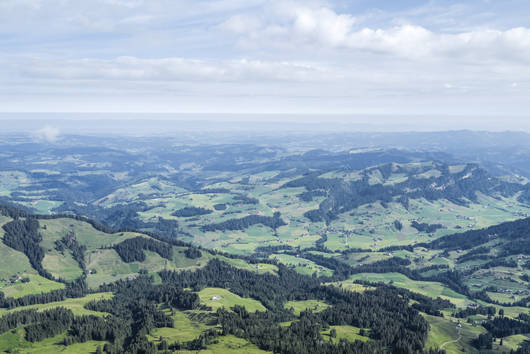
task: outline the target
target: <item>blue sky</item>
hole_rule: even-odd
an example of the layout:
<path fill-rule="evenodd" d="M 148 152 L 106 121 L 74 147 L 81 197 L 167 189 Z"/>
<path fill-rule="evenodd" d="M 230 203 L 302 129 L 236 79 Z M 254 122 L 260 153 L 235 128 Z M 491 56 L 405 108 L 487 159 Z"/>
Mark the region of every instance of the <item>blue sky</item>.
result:
<path fill-rule="evenodd" d="M 259 0 L 193 1 L 170 0 L 2 0 L 0 6 L 0 111 L 11 112 L 152 112 L 347 114 L 508 116 L 513 126 L 525 120 L 530 108 L 530 7 L 528 1 L 506 0 L 434 1 Z"/>

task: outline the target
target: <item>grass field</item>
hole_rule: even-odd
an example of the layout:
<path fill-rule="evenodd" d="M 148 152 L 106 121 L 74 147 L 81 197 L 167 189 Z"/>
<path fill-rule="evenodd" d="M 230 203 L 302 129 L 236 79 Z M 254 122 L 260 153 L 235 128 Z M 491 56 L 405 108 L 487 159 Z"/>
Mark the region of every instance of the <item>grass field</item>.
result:
<path fill-rule="evenodd" d="M 226 336 L 218 337 L 219 343 L 209 345 L 206 350 L 202 350 L 197 353 L 204 354 L 256 354 L 269 353 L 260 349 L 255 345 L 249 342 L 244 339 L 240 338 L 230 335 Z M 178 351 L 175 353 L 188 353 L 193 354 L 198 352 L 195 351 Z"/>
<path fill-rule="evenodd" d="M 44 340 L 40 342 L 33 343 L 25 340 L 25 332 L 24 328 L 20 327 L 0 335 L 0 352 L 41 354 L 58 353 L 72 354 L 91 353 L 95 353 L 98 346 L 103 347 L 106 342 L 90 341 L 83 343 L 77 343 L 66 347 L 61 344 L 66 334 L 61 334 Z"/>
<path fill-rule="evenodd" d="M 337 282 L 326 283 L 325 285 L 335 286 L 345 290 L 347 290 L 355 292 L 361 292 L 375 289 L 375 288 L 368 286 L 367 286 L 360 284 L 354 283 L 353 280 L 349 279 L 349 280 Z"/>
<path fill-rule="evenodd" d="M 63 288 L 64 284 L 58 283 L 44 278 L 38 275 L 36 271 L 32 267 L 26 255 L 7 246 L 2 242 L 0 242 L 0 289 L 7 297 L 19 297 L 30 294 L 36 294 L 53 290 Z M 23 283 L 19 280 L 13 282 L 9 281 L 11 277 L 29 278 L 30 282 Z M 0 227 L 0 232 L 3 237 L 3 231 Z M 4 222 L 8 220 L 4 217 Z"/>
<path fill-rule="evenodd" d="M 29 282 L 24 283 L 19 280 L 14 283 L 9 284 L 7 283 L 2 287 L 0 287 L 0 291 L 4 292 L 6 297 L 11 297 L 18 298 L 27 295 L 33 294 L 37 294 L 49 292 L 53 290 L 65 288 L 64 284 L 49 280 L 37 274 L 33 274 L 33 272 L 29 273 L 22 273 L 19 275 L 23 278 L 29 278 Z"/>
<path fill-rule="evenodd" d="M 320 332 L 325 340 L 329 340 L 331 338 L 330 333 L 333 328 L 336 332 L 336 337 L 331 339 L 334 343 L 338 343 L 342 339 L 352 342 L 358 340 L 363 341 L 367 341 L 371 339 L 366 336 L 359 335 L 360 328 L 355 327 L 351 326 L 331 326 L 328 330 Z M 367 334 L 370 330 L 365 330 Z"/>
<path fill-rule="evenodd" d="M 403 288 L 434 298 L 438 297 L 449 300 L 458 307 L 464 307 L 471 302 L 467 297 L 448 288 L 444 285 L 438 282 L 422 281 L 415 281 L 410 279 L 404 275 L 399 273 L 386 273 L 382 274 L 370 273 L 360 273 L 352 276 L 346 283 L 357 280 L 361 280 L 365 281 L 390 283 L 395 286 Z"/>
<path fill-rule="evenodd" d="M 293 266 L 296 271 L 301 274 L 306 275 L 311 275 L 316 272 L 320 276 L 331 276 L 333 273 L 333 271 L 329 269 L 319 265 L 307 259 L 290 255 L 282 254 L 274 254 L 270 256 L 271 259 L 275 259 L 284 264 L 288 265 Z"/>
<path fill-rule="evenodd" d="M 43 240 L 41 244 L 46 250 L 55 248 L 55 241 L 60 239 L 69 233 L 73 232 L 79 244 L 85 246 L 89 251 L 103 247 L 107 247 L 123 241 L 129 238 L 140 236 L 145 236 L 139 233 L 129 232 L 123 232 L 111 234 L 101 232 L 97 230 L 88 223 L 81 221 L 68 218 L 57 218 L 59 219 L 39 220 L 40 227 L 40 231 L 43 236 Z"/>
<path fill-rule="evenodd" d="M 45 256 L 42 262 L 43 267 L 47 270 L 56 278 L 61 278 L 67 281 L 72 281 L 80 277 L 83 273 L 83 272 L 79 265 L 73 258 L 71 254 L 67 251 L 61 253 L 53 249 L 46 252 Z"/>
<path fill-rule="evenodd" d="M 31 294 L 38 294 L 42 292 L 48 292 L 52 290 L 64 288 L 64 284 L 49 280 L 38 275 L 31 265 L 27 256 L 23 253 L 13 249 L 0 242 L 0 290 L 4 293 L 6 297 L 20 297 Z M 1 216 L 0 225 L 11 219 Z M 29 278 L 30 281 L 23 283 L 20 278 Z M 9 279 L 13 277 L 19 277 L 20 279 L 13 282 Z M 3 231 L 0 226 L 0 236 L 3 236 Z"/>
<path fill-rule="evenodd" d="M 518 334 L 520 335 L 514 335 L 507 337 L 503 338 L 503 345 L 499 346 L 500 340 L 497 340 L 494 344 L 494 349 L 501 351 L 516 350 L 521 343 L 530 339 L 530 336 L 526 335 Z"/>
<path fill-rule="evenodd" d="M 245 307 L 248 312 L 263 311 L 267 309 L 258 301 L 253 299 L 247 298 L 243 298 L 237 295 L 232 293 L 228 290 L 220 288 L 206 288 L 198 292 L 201 303 L 212 308 L 214 311 L 218 309 L 223 307 L 229 309 L 235 305 L 239 305 Z"/>
<path fill-rule="evenodd" d="M 293 313 L 298 317 L 302 311 L 309 310 L 313 312 L 320 312 L 324 310 L 330 306 L 323 301 L 317 300 L 306 300 L 304 301 L 290 301 L 285 303 L 284 308 L 289 309 L 293 308 Z"/>
<path fill-rule="evenodd" d="M 471 345 L 471 341 L 480 334 L 487 331 L 481 326 L 473 326 L 462 321 L 461 324 L 461 330 L 457 328 L 457 320 L 426 315 L 424 315 L 430 326 L 430 329 L 425 348 L 439 348 L 443 345 L 443 349 L 446 350 L 447 354 L 468 353 L 478 353 L 478 350 Z M 453 343 L 450 342 L 459 339 L 459 340 Z"/>
<path fill-rule="evenodd" d="M 194 311 L 180 311 L 176 309 L 164 309 L 163 312 L 170 316 L 174 322 L 174 328 L 154 328 L 148 336 L 148 340 L 158 343 L 165 339 L 168 343 L 183 342 L 190 341 L 196 338 L 205 330 L 213 326 L 208 325 L 199 319 L 201 317 Z"/>
<path fill-rule="evenodd" d="M 103 313 L 89 310 L 84 308 L 84 305 L 91 301 L 95 300 L 106 299 L 110 299 L 113 295 L 109 292 L 102 293 L 98 293 L 90 294 L 84 297 L 80 298 L 69 298 L 63 301 L 32 305 L 18 307 L 10 310 L 4 309 L 0 309 L 0 316 L 10 313 L 23 310 L 32 309 L 37 309 L 40 311 L 42 311 L 58 307 L 63 307 L 71 310 L 76 315 L 91 315 L 102 316 L 105 314 Z"/>

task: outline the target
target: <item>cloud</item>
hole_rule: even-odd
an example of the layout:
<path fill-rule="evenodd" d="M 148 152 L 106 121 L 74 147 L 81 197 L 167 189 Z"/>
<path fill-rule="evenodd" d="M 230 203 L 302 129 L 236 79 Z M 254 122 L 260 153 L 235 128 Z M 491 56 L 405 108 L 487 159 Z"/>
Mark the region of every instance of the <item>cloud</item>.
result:
<path fill-rule="evenodd" d="M 133 111 L 140 105 L 159 111 L 202 111 L 281 110 L 283 106 L 290 111 L 405 111 L 426 110 L 441 111 L 477 110 L 488 113 L 491 109 L 527 112 L 530 86 L 530 27 L 526 16 L 528 3 L 523 0 L 453 2 L 434 0 L 415 7 L 389 2 L 378 2 L 331 0 L 199 0 L 192 2 L 181 0 L 95 0 L 91 2 L 72 0 L 0 0 L 0 78 L 0 103 L 4 110 L 90 111 L 119 110 Z"/>
<path fill-rule="evenodd" d="M 50 126 L 44 126 L 44 127 L 34 132 L 35 137 L 39 140 L 44 141 L 51 143 L 54 143 L 58 141 L 60 135 L 60 131 L 58 128 Z"/>
<path fill-rule="evenodd" d="M 316 50 L 320 48 L 331 48 L 384 55 L 392 55 L 402 58 L 418 60 L 422 59 L 471 60 L 478 62 L 494 61 L 509 62 L 530 62 L 530 28 L 518 27 L 502 30 L 483 27 L 455 33 L 436 32 L 423 26 L 406 23 L 383 28 L 377 28 L 361 25 L 362 21 L 349 14 L 340 14 L 327 7 L 315 7 L 299 6 L 291 4 L 274 8 L 276 15 L 262 19 L 250 14 L 248 18 L 241 14 L 232 17 L 219 26 L 240 37 L 241 43 L 255 45 L 260 42 L 263 47 L 297 47 L 301 45 L 311 47 Z"/>
<path fill-rule="evenodd" d="M 238 60 L 206 60 L 183 58 L 144 59 L 133 57 L 120 57 L 113 59 L 100 59 L 50 60 L 43 59 L 35 60 L 19 69 L 24 77 L 45 79 L 78 80 L 113 80 L 136 81 L 191 81 L 234 82 L 259 80 L 264 81 L 296 81 L 303 82 L 332 80 L 335 74 L 322 65 L 300 62 L 284 62 L 242 59 Z"/>

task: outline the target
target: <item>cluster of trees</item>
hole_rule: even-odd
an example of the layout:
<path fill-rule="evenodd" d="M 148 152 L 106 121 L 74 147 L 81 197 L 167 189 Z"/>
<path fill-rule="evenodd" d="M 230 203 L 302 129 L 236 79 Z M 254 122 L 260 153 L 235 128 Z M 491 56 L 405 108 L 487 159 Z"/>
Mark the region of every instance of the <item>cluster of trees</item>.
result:
<path fill-rule="evenodd" d="M 64 237 L 59 240 L 55 241 L 55 249 L 63 254 L 65 250 L 70 250 L 73 258 L 84 272 L 86 270 L 85 257 L 86 246 L 79 244 L 77 240 L 73 231 L 69 231 Z"/>
<path fill-rule="evenodd" d="M 200 258 L 202 255 L 201 251 L 198 249 L 194 247 L 188 247 L 185 252 L 185 255 L 187 258 L 194 259 Z"/>
<path fill-rule="evenodd" d="M 429 233 L 433 233 L 437 230 L 443 228 L 443 225 L 439 224 L 417 223 L 419 222 L 416 221 L 412 221 L 411 226 L 412 227 L 416 229 L 417 231 L 422 232 Z"/>
<path fill-rule="evenodd" d="M 283 311 L 283 304 L 287 301 L 295 299 L 297 297 L 304 298 L 304 293 L 313 288 L 319 285 L 319 281 L 310 277 L 300 275 L 294 271 L 283 265 L 278 265 L 278 276 L 271 274 L 261 274 L 233 267 L 216 259 L 212 259 L 204 268 L 194 271 L 179 271 L 181 272 L 163 270 L 159 274 L 164 283 L 173 284 L 183 288 L 190 288 L 196 292 L 206 287 L 215 287 L 228 288 L 233 292 L 243 297 L 250 297 L 259 300 L 266 308 L 277 311 Z"/>
<path fill-rule="evenodd" d="M 256 198 L 250 197 L 243 195 L 237 195 L 233 197 L 233 204 L 244 204 L 255 205 L 259 204 L 259 200 Z"/>
<path fill-rule="evenodd" d="M 22 217 L 26 217 L 30 215 L 29 211 L 22 209 L 25 207 L 17 206 L 17 207 L 5 204 L 6 205 L 0 205 L 0 215 L 3 215 L 9 217 L 13 219 L 17 219 Z"/>
<path fill-rule="evenodd" d="M 469 316 L 480 314 L 482 315 L 493 316 L 496 314 L 496 308 L 493 306 L 478 306 L 476 307 L 468 307 L 455 313 L 454 316 L 458 318 L 465 318 Z"/>
<path fill-rule="evenodd" d="M 227 205 L 223 203 L 217 203 L 219 204 L 214 204 L 213 206 L 215 210 L 220 211 L 225 210 L 227 209 Z"/>
<path fill-rule="evenodd" d="M 214 328 L 213 329 L 209 329 L 200 334 L 198 337 L 190 341 L 184 342 L 185 343 L 176 342 L 169 345 L 166 341 L 162 341 L 158 346 L 158 349 L 165 352 L 168 351 L 181 351 L 179 350 L 198 351 L 207 349 L 207 345 L 217 342 L 218 337 L 223 334 L 218 330 Z"/>
<path fill-rule="evenodd" d="M 184 208 L 177 210 L 170 215 L 172 215 L 178 217 L 189 217 L 205 215 L 210 214 L 213 212 L 212 210 L 200 207 L 184 207 Z"/>
<path fill-rule="evenodd" d="M 222 222 L 214 224 L 205 225 L 201 227 L 201 231 L 205 232 L 210 231 L 242 230 L 244 230 L 249 227 L 253 225 L 260 224 L 267 226 L 275 230 L 281 226 L 286 225 L 285 221 L 280 217 L 280 212 L 275 212 L 273 216 L 249 215 L 242 218 L 232 219 Z"/>
<path fill-rule="evenodd" d="M 42 261 L 44 257 L 45 253 L 44 249 L 39 244 L 42 239 L 42 236 L 39 232 L 39 222 L 34 218 L 28 217 L 25 219 L 16 219 L 7 223 L 3 227 L 5 233 L 3 239 L 4 244 L 16 250 L 23 252 L 28 258 L 33 268 L 42 276 L 49 279 L 53 279 L 53 277 L 42 265 Z"/>
<path fill-rule="evenodd" d="M 510 247 L 509 244 L 517 239 L 524 240 L 530 238 L 530 218 L 527 218 L 503 223 L 486 228 L 477 230 L 472 230 L 462 233 L 458 233 L 441 237 L 428 243 L 416 245 L 434 249 L 442 249 L 450 251 L 459 249 L 466 250 L 482 245 L 496 238 L 511 241 L 503 245 L 503 247 Z M 524 249 L 517 249 L 518 253 L 524 252 Z"/>
<path fill-rule="evenodd" d="M 425 320 L 402 299 L 394 289 L 382 287 L 375 291 L 362 294 L 345 291 L 330 287 L 321 287 L 313 291 L 313 295 L 324 299 L 334 305 L 318 314 L 308 311 L 302 312 L 299 319 L 287 327 L 282 327 L 277 323 L 282 321 L 281 314 L 273 315 L 269 313 L 249 313 L 243 308 L 233 308 L 234 312 L 230 312 L 223 310 L 219 310 L 219 320 L 223 329 L 223 333 L 233 334 L 251 341 L 263 349 L 280 353 L 365 353 L 384 352 L 388 349 L 394 353 L 408 353 L 422 350 L 428 331 L 428 325 Z M 358 341 L 352 343 L 344 341 L 336 345 L 322 339 L 320 332 L 331 325 L 348 325 L 371 329 L 369 335 L 373 340 L 366 343 Z"/>
<path fill-rule="evenodd" d="M 57 214 L 49 216 L 37 216 L 42 218 L 68 217 L 87 222 L 100 231 L 107 233 L 116 232 L 113 230 L 123 230 L 127 229 L 142 230 L 152 230 L 168 237 L 177 237 L 178 233 L 178 221 L 171 219 L 165 219 L 161 217 L 153 221 L 144 222 L 139 216 L 137 212 L 144 212 L 157 206 L 149 206 L 144 202 L 139 201 L 130 203 L 115 205 L 108 208 L 99 207 L 91 204 L 87 205 L 81 205 L 71 202 L 66 202 L 53 210 Z M 93 221 L 92 219 L 101 220 L 102 224 Z M 85 215 L 91 218 L 82 217 L 77 215 Z"/>
<path fill-rule="evenodd" d="M 230 190 L 225 188 L 207 188 L 203 189 L 197 190 L 193 193 L 200 194 L 225 194 L 230 193 Z"/>
<path fill-rule="evenodd" d="M 307 202 L 313 201 L 313 198 L 318 197 L 327 196 L 327 192 L 323 190 L 310 190 L 312 191 L 307 191 L 302 193 L 296 196 L 301 200 Z"/>
<path fill-rule="evenodd" d="M 41 341 L 46 338 L 52 337 L 61 333 L 68 329 L 71 325 L 74 319 L 73 311 L 62 308 L 46 311 L 46 316 L 39 321 L 31 323 L 25 327 L 25 337 L 27 341 L 34 342 Z"/>
<path fill-rule="evenodd" d="M 39 304 L 44 304 L 52 302 L 61 301 L 65 300 L 67 298 L 75 298 L 82 297 L 88 294 L 89 292 L 85 279 L 85 275 L 74 281 L 67 283 L 65 288 L 50 291 L 45 293 L 35 294 L 31 294 L 15 298 L 10 297 L 6 299 L 1 291 L 0 294 L 0 308 L 8 308 L 10 309 L 18 307 Z"/>
<path fill-rule="evenodd" d="M 115 353 L 127 352 L 140 353 L 154 353 L 158 350 L 155 345 L 149 342 L 146 337 L 153 328 L 174 327 L 173 319 L 160 310 L 160 305 L 185 310 L 193 309 L 199 306 L 200 300 L 197 294 L 185 290 L 172 284 L 153 285 L 151 276 L 140 275 L 136 280 L 122 280 L 112 284 L 104 285 L 99 290 L 104 291 L 112 291 L 115 295 L 110 299 L 95 300 L 85 305 L 86 309 L 109 313 L 105 318 L 94 316 L 84 316 L 76 317 L 68 327 L 67 335 L 64 340 L 65 345 L 92 340 L 107 341 L 111 343 L 104 347 L 104 352 Z"/>
<path fill-rule="evenodd" d="M 477 247 L 468 251 L 467 253 L 458 257 L 457 260 L 460 264 L 461 263 L 469 261 L 476 259 L 480 259 L 481 258 L 477 258 L 485 255 L 490 253 L 491 248 L 483 246 L 481 247 Z"/>
<path fill-rule="evenodd" d="M 137 261 L 141 262 L 145 261 L 146 257 L 144 250 L 146 250 L 158 253 L 163 258 L 170 260 L 172 259 L 172 249 L 171 245 L 151 239 L 139 236 L 134 238 L 128 239 L 117 244 L 113 247 L 119 255 L 123 261 L 128 263 Z"/>
<path fill-rule="evenodd" d="M 60 307 L 51 310 L 39 311 L 36 309 L 17 311 L 3 316 L 0 322 L 0 334 L 23 325 L 25 326 L 25 339 L 31 342 L 35 342 L 40 341 L 46 338 L 54 336 L 64 331 L 70 327 L 74 318 L 73 311 Z"/>
<path fill-rule="evenodd" d="M 493 337 L 491 333 L 485 332 L 487 333 L 480 334 L 477 338 L 472 341 L 472 345 L 476 348 L 480 350 L 483 349 L 492 349 Z"/>
<path fill-rule="evenodd" d="M 512 335 L 530 332 L 530 315 L 524 314 L 520 314 L 518 318 L 514 319 L 507 317 L 502 316 L 498 316 L 484 323 L 483 326 L 487 329 L 489 333 L 496 337 L 506 337 Z"/>

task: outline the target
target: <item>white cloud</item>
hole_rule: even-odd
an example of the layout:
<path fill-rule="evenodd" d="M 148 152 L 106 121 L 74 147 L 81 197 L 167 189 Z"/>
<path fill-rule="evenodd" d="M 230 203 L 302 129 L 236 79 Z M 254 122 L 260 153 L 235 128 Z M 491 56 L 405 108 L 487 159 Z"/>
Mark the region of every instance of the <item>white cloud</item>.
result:
<path fill-rule="evenodd" d="M 58 140 L 60 135 L 60 131 L 58 128 L 50 126 L 44 126 L 44 127 L 36 131 L 35 132 L 35 137 L 39 140 L 43 140 L 50 143 L 54 143 Z"/>
<path fill-rule="evenodd" d="M 530 81 L 530 26 L 524 11 L 515 12 L 507 2 L 498 3 L 471 2 L 449 5 L 442 0 L 434 0 L 415 8 L 400 9 L 386 2 L 353 2 L 333 0 L 135 0 L 97 0 L 86 2 L 75 0 L 0 0 L 0 44 L 2 51 L 0 62 L 0 105 L 6 110 L 44 109 L 49 110 L 75 110 L 78 106 L 88 110 L 125 109 L 144 103 L 157 110 L 236 110 L 245 104 L 255 110 L 277 110 L 288 105 L 290 111 L 303 110 L 399 110 L 409 102 L 407 112 L 422 109 L 439 111 L 473 109 L 489 112 L 496 105 L 520 112 L 529 111 Z"/>
<path fill-rule="evenodd" d="M 479 28 L 457 33 L 448 33 L 436 32 L 419 25 L 405 23 L 385 28 L 362 27 L 360 22 L 353 15 L 337 13 L 331 9 L 323 7 L 294 6 L 291 2 L 290 6 L 279 6 L 275 8 L 276 15 L 261 20 L 253 15 L 246 17 L 242 13 L 232 17 L 220 26 L 225 29 L 230 30 L 246 43 L 262 43 L 262 47 L 294 47 L 302 45 L 318 48 L 340 48 L 358 52 L 380 53 L 410 59 L 431 59 L 489 61 L 517 61 L 530 62 L 530 28 L 520 27 L 503 30 L 484 28 Z"/>

